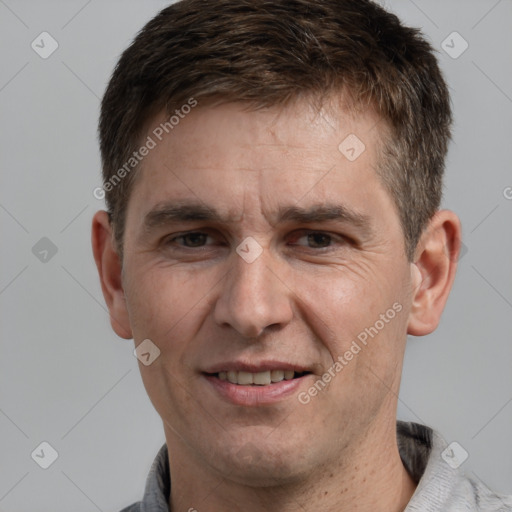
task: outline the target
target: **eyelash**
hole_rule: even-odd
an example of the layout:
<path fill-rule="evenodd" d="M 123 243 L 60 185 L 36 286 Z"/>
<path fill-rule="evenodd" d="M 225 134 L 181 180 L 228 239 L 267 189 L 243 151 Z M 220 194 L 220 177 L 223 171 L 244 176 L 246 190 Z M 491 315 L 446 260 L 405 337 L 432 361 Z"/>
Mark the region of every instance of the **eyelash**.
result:
<path fill-rule="evenodd" d="M 293 236 L 293 240 L 298 240 L 306 236 L 308 237 L 312 235 L 319 235 L 329 238 L 329 246 L 318 248 L 309 247 L 307 248 L 313 250 L 316 252 L 326 252 L 333 249 L 332 244 L 336 242 L 343 244 L 347 242 L 346 238 L 340 235 L 337 235 L 322 231 L 312 230 L 302 230 L 298 234 Z M 177 240 L 185 240 L 185 238 L 191 235 L 204 235 L 211 238 L 211 234 L 201 231 L 190 231 L 170 238 L 165 241 L 165 246 L 175 244 Z M 204 245 L 194 247 L 180 246 L 179 249 L 187 250 L 204 249 L 208 246 Z"/>

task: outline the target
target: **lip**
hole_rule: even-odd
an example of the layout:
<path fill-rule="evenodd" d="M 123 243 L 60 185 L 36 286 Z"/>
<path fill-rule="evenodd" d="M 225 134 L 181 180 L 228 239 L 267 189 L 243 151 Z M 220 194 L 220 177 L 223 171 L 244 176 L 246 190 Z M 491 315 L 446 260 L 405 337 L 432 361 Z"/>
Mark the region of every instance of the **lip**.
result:
<path fill-rule="evenodd" d="M 303 365 L 286 362 L 271 360 L 261 361 L 257 363 L 250 363 L 242 361 L 237 361 L 225 362 L 213 365 L 213 366 L 205 370 L 204 373 L 211 374 L 215 374 L 224 371 L 243 371 L 251 373 L 256 373 L 275 370 L 290 370 L 299 373 L 308 372 L 313 373 L 313 369 Z"/>
<path fill-rule="evenodd" d="M 228 381 L 222 381 L 215 375 L 210 375 L 203 373 L 203 377 L 215 393 L 219 394 L 221 398 L 232 404 L 243 406 L 256 406 L 273 404 L 282 401 L 296 393 L 299 387 L 303 385 L 306 379 L 312 375 L 311 373 L 289 380 L 285 380 L 265 386 L 232 384 Z M 278 369 L 286 369 L 282 365 Z M 252 371 L 248 370 L 240 369 L 239 371 Z M 291 367 L 287 369 L 296 369 L 296 367 Z M 265 369 L 270 369 L 266 365 Z M 239 365 L 235 368 L 241 368 Z M 261 365 L 257 368 L 263 368 Z"/>

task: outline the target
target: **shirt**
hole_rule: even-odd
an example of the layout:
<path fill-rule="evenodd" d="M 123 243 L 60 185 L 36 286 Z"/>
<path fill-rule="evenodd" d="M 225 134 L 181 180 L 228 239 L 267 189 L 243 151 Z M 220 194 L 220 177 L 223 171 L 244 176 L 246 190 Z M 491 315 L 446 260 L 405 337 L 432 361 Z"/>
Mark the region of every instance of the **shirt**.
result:
<path fill-rule="evenodd" d="M 454 443 L 448 445 L 437 432 L 426 426 L 410 422 L 397 421 L 397 437 L 399 453 L 403 464 L 418 485 L 404 512 L 512 512 L 512 496 L 499 495 L 493 492 L 482 483 L 466 476 L 461 468 L 465 455 L 463 448 Z M 170 493 L 170 474 L 167 447 L 165 443 L 159 451 L 153 463 L 147 478 L 143 499 L 120 512 L 169 512 L 168 504 Z"/>

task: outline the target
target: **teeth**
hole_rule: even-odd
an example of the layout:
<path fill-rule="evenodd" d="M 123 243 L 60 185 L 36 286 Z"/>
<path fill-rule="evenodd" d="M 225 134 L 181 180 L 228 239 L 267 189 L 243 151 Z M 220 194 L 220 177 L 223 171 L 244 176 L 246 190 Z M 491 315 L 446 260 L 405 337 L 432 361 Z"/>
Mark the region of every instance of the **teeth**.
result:
<path fill-rule="evenodd" d="M 271 376 L 271 381 L 274 382 L 279 382 L 283 380 L 284 378 L 284 371 L 282 370 L 272 370 L 270 374 Z"/>
<path fill-rule="evenodd" d="M 266 372 L 261 372 L 253 374 L 253 383 L 257 385 L 267 385 L 271 384 L 271 372 L 269 371 L 264 371 Z"/>
<path fill-rule="evenodd" d="M 228 381 L 231 383 L 241 385 L 269 385 L 273 383 L 281 382 L 283 380 L 290 380 L 294 378 L 295 372 L 291 370 L 274 370 L 270 371 L 265 371 L 256 373 L 252 373 L 244 371 L 222 371 L 217 374 L 219 379 L 224 381 Z"/>
<path fill-rule="evenodd" d="M 253 374 L 248 372 L 243 371 L 239 371 L 238 374 L 238 384 L 243 385 L 249 385 L 253 384 Z"/>

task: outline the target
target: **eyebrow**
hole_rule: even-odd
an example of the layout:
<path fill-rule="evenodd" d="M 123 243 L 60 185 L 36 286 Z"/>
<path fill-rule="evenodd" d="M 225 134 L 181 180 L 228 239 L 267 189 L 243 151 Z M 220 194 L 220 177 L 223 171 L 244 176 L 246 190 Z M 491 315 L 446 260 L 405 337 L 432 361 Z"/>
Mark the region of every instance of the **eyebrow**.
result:
<path fill-rule="evenodd" d="M 277 212 L 276 223 L 293 222 L 304 224 L 320 223 L 330 221 L 338 221 L 353 225 L 369 235 L 372 231 L 372 223 L 370 217 L 341 204 L 321 203 L 305 207 L 294 205 L 281 206 Z M 204 221 L 228 224 L 234 220 L 223 215 L 214 208 L 200 202 L 180 201 L 159 203 L 155 208 L 146 214 L 143 221 L 144 229 L 148 231 L 176 222 Z"/>
<path fill-rule="evenodd" d="M 201 203 L 168 202 L 159 204 L 152 210 L 145 215 L 144 222 L 144 226 L 147 230 L 174 222 L 195 221 L 210 221 L 223 222 L 224 218 L 216 210 Z"/>
<path fill-rule="evenodd" d="M 370 217 L 361 213 L 355 211 L 341 204 L 318 204 L 305 208 L 294 206 L 281 207 L 278 212 L 278 222 L 292 221 L 305 224 L 330 221 L 332 220 L 345 222 L 366 230 L 370 230 L 371 224 Z"/>

